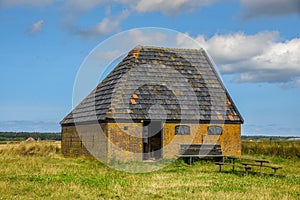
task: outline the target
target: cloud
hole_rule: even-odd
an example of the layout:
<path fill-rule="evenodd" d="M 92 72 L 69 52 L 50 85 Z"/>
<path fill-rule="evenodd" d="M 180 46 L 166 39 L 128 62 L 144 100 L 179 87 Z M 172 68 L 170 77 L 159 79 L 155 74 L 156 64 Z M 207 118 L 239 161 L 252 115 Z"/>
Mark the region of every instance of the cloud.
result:
<path fill-rule="evenodd" d="M 165 42 L 166 40 L 167 35 L 164 34 L 157 30 L 158 31 L 144 31 L 137 29 L 133 29 L 135 30 L 130 30 L 128 33 L 128 41 L 129 41 L 134 44 L 145 45 L 153 44 L 155 43 L 159 43 L 161 44 Z"/>
<path fill-rule="evenodd" d="M 300 88 L 300 78 L 296 79 L 292 84 L 293 85 L 289 85 L 291 86 L 289 87 Z"/>
<path fill-rule="evenodd" d="M 43 6 L 50 5 L 56 2 L 62 3 L 63 11 L 68 15 L 74 16 L 79 15 L 101 6 L 116 6 L 120 5 L 124 8 L 140 12 L 161 12 L 167 15 L 177 15 L 181 13 L 197 9 L 199 7 L 206 6 L 220 0 L 157 0 L 151 0 L 153 1 L 145 0 L 65 0 L 61 1 L 57 0 L 0 0 L 0 7 L 4 7 L 27 6 Z"/>
<path fill-rule="evenodd" d="M 95 37 L 108 34 L 112 32 L 116 32 L 119 31 L 120 27 L 120 23 L 129 16 L 129 12 L 126 10 L 123 11 L 123 12 L 118 15 L 112 16 L 108 16 L 103 19 L 97 24 L 91 27 L 85 28 L 77 27 L 73 25 L 72 28 L 72 32 L 85 38 L 95 38 Z"/>
<path fill-rule="evenodd" d="M 239 71 L 239 76 L 238 81 L 245 82 L 280 82 L 284 83 L 289 82 L 300 76 L 300 38 L 299 38 L 288 41 L 282 42 L 275 42 L 260 54 L 251 57 L 241 62 L 224 65 L 220 67 L 223 72 L 230 73 L 237 71 Z"/>
<path fill-rule="evenodd" d="M 102 7 L 106 8 L 106 15 L 109 16 L 110 14 L 110 10 L 112 6 L 117 6 L 121 5 L 124 10 L 132 10 L 131 8 L 133 7 L 136 2 L 141 1 L 139 0 L 68 0 L 63 4 L 62 9 L 67 18 L 67 20 L 73 20 L 79 16 L 94 9 L 96 9 Z"/>
<path fill-rule="evenodd" d="M 29 28 L 27 32 L 30 34 L 35 34 L 42 31 L 42 27 L 44 26 L 45 22 L 44 20 L 40 20 L 36 22 L 37 23 L 32 24 L 30 28 Z"/>
<path fill-rule="evenodd" d="M 237 32 L 239 33 L 224 35 L 216 35 L 208 40 L 206 40 L 204 35 L 200 35 L 194 39 L 204 48 L 209 51 L 214 58 L 217 58 L 218 63 L 226 64 L 227 63 L 232 63 L 249 59 L 249 58 L 260 54 L 270 46 L 278 38 L 279 32 L 263 32 L 253 35 L 248 36 L 241 32 Z M 177 42 L 185 45 L 184 35 L 178 35 Z M 188 48 L 188 46 L 185 47 Z"/>
<path fill-rule="evenodd" d="M 118 32 L 120 29 L 120 24 L 133 12 L 138 12 L 142 13 L 149 12 L 161 12 L 167 15 L 176 15 L 196 9 L 200 7 L 209 5 L 220 0 L 151 0 L 153 1 L 145 0 L 74 0 L 65 0 L 61 1 L 57 0 L 45 0 L 41 1 L 35 0 L 0 0 L 0 6 L 9 7 L 13 7 L 25 5 L 28 6 L 40 6 L 53 5 L 55 2 L 60 8 L 63 13 L 63 17 L 61 25 L 63 29 L 80 36 L 84 38 L 94 38 L 98 36 L 105 35 L 114 32 Z M 82 27 L 78 25 L 79 17 L 83 17 L 84 14 L 94 9 L 103 9 L 103 6 L 106 10 L 106 16 L 98 23 L 88 27 Z M 38 23 L 34 24 L 28 32 L 33 33 L 39 32 L 44 22 L 40 21 Z M 121 7 L 125 10 L 119 14 L 111 15 L 111 7 Z"/>
<path fill-rule="evenodd" d="M 58 0 L 0 0 L 0 7 L 6 7 L 23 6 L 30 6 L 39 7 L 49 5 L 53 3 Z"/>
<path fill-rule="evenodd" d="M 200 7 L 209 5 L 219 0 L 200 0 L 202 1 L 196 0 L 151 0 L 153 1 L 145 0 L 115 0 L 111 1 L 107 0 L 69 0 L 64 4 L 64 9 L 69 13 L 78 14 L 83 13 L 100 6 L 108 6 L 121 5 L 126 8 L 130 8 L 135 11 L 140 12 L 157 12 L 155 11 L 161 12 L 167 15 L 176 15 L 188 11 L 194 10 Z"/>
<path fill-rule="evenodd" d="M 240 0 L 241 5 L 243 10 L 243 12 L 242 16 L 246 18 L 252 18 L 264 16 L 281 16 L 296 13 L 300 14 L 300 1 L 298 0 Z"/>
<path fill-rule="evenodd" d="M 65 4 L 63 10 L 69 14 L 74 15 L 82 14 L 83 13 L 93 9 L 101 5 L 103 5 L 107 3 L 107 0 L 67 0 Z"/>
<path fill-rule="evenodd" d="M 112 1 L 104 0 L 69 0 L 62 6 L 66 16 L 63 24 L 63 28 L 71 31 L 71 32 L 81 36 L 84 38 L 94 38 L 98 36 L 105 35 L 110 33 L 119 31 L 121 22 L 129 16 L 131 12 L 137 11 L 138 12 L 153 12 L 155 11 L 162 12 L 167 15 L 176 15 L 188 11 L 195 9 L 199 7 L 208 5 L 218 0 L 206 0 L 202 1 L 194 0 L 155 0 L 151 1 L 145 0 L 116 0 Z M 77 17 L 93 9 L 100 7 L 106 7 L 107 16 L 100 21 L 99 23 L 87 28 L 83 27 L 79 27 L 76 25 Z M 110 15 L 110 6 L 114 6 L 119 5 L 123 6 L 126 10 L 121 13 L 121 14 L 113 16 Z"/>
<path fill-rule="evenodd" d="M 300 78 L 300 38 L 284 41 L 279 41 L 280 37 L 279 32 L 261 32 L 254 35 L 246 35 L 243 33 L 237 33 L 225 35 L 216 35 L 208 39 L 206 39 L 202 34 L 194 38 L 199 44 L 207 50 L 214 60 L 223 74 L 227 74 L 234 75 L 235 81 L 244 82 L 263 82 L 292 83 L 295 87 L 299 86 L 298 81 Z M 179 34 L 177 38 L 177 43 L 186 48 L 193 46 L 190 41 L 186 43 L 184 37 Z"/>
<path fill-rule="evenodd" d="M 111 41 L 107 44 L 103 44 L 102 48 L 97 48 L 89 55 L 92 61 L 93 60 L 97 60 L 97 64 L 101 61 L 106 61 L 110 62 L 113 61 L 118 58 L 128 54 L 128 51 L 138 45 L 152 45 L 152 47 L 155 43 L 156 45 L 161 44 L 165 45 L 167 43 L 167 39 L 168 35 L 159 31 L 159 30 L 152 28 L 154 29 L 148 28 L 150 29 L 133 29 L 126 32 L 122 32 L 121 34 L 114 38 L 107 41 Z"/>
<path fill-rule="evenodd" d="M 157 11 L 161 12 L 166 15 L 177 15 L 183 12 L 185 12 L 197 9 L 199 7 L 206 6 L 211 4 L 217 0 L 200 0 L 202 1 L 196 0 L 150 0 L 152 1 L 146 0 L 139 0 L 141 1 L 137 1 L 134 7 L 135 10 L 139 12 L 150 12 Z"/>

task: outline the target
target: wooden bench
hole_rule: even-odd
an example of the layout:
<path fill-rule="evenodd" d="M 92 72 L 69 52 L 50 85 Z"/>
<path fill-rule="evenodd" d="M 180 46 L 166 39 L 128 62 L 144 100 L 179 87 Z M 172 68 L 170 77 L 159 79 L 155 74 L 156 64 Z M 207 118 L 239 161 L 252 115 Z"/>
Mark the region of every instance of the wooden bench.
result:
<path fill-rule="evenodd" d="M 179 158 L 188 158 L 189 160 L 189 162 L 188 162 L 190 166 L 193 162 L 193 158 L 208 159 L 214 159 L 223 160 L 224 156 L 222 155 L 175 155 Z"/>
<path fill-rule="evenodd" d="M 189 164 L 191 165 L 193 161 L 193 158 L 209 159 L 213 159 L 216 161 L 223 161 L 223 157 L 220 145 L 206 144 L 184 144 L 180 145 L 180 152 L 177 156 L 177 157 L 184 158 L 189 158 Z"/>
<path fill-rule="evenodd" d="M 180 145 L 180 154 L 183 155 L 222 155 L 221 147 L 220 145 L 208 144 L 184 144 Z"/>

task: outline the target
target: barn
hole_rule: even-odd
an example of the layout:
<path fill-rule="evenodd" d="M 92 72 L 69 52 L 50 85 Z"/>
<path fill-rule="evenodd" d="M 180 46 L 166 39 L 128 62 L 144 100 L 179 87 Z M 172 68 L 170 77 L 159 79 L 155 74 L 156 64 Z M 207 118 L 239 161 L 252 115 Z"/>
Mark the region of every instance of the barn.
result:
<path fill-rule="evenodd" d="M 129 52 L 122 60 L 89 95 L 60 122 L 62 129 L 62 153 L 66 156 L 92 156 L 102 160 L 138 161 L 174 158 L 189 146 L 197 148 L 206 147 L 213 149 L 218 145 L 222 155 L 241 155 L 241 126 L 243 119 L 215 69 L 212 61 L 204 49 L 191 49 L 167 48 L 148 46 L 137 46 Z M 213 151 L 207 151 L 206 154 L 211 155 Z"/>

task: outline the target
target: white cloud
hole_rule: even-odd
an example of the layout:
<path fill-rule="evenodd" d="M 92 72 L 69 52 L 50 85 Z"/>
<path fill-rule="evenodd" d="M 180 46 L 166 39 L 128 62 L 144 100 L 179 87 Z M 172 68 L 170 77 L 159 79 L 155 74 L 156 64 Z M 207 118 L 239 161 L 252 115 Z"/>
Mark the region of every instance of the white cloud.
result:
<path fill-rule="evenodd" d="M 110 16 L 106 17 L 99 22 L 99 23 L 94 26 L 87 28 L 72 27 L 74 33 L 84 37 L 91 38 L 97 37 L 98 36 L 105 35 L 112 32 L 116 32 L 119 31 L 120 27 L 120 23 L 129 16 L 129 12 L 126 10 L 124 11 L 118 15 L 114 16 Z"/>
<path fill-rule="evenodd" d="M 296 80 L 295 81 L 293 86 L 299 88 L 300 88 L 300 78 Z"/>
<path fill-rule="evenodd" d="M 166 46 L 167 40 L 168 35 L 159 31 L 160 30 L 154 29 L 132 29 L 132 30 L 125 32 L 119 33 L 121 34 L 116 37 L 112 38 L 108 40 L 109 44 L 105 43 L 100 49 L 98 48 L 95 50 L 90 54 L 91 58 L 92 59 L 100 61 L 108 61 L 110 62 L 117 58 L 127 55 L 128 51 L 139 45 L 148 46 L 157 46 L 160 44 L 164 46 Z"/>
<path fill-rule="evenodd" d="M 123 9 L 131 10 L 131 6 L 132 8 L 139 0 L 66 0 L 64 4 L 63 5 L 63 10 L 67 16 L 68 17 L 72 20 L 74 18 L 91 10 L 102 7 L 105 7 L 107 11 L 107 15 L 110 15 L 110 10 L 111 6 L 115 6 L 119 5 L 123 6 Z"/>
<path fill-rule="evenodd" d="M 200 35 L 194 39 L 203 47 L 207 50 L 217 64 L 222 73 L 235 75 L 236 80 L 242 82 L 274 82 L 289 83 L 300 78 L 300 38 L 289 40 L 283 42 L 279 41 L 279 36 L 278 32 L 263 32 L 253 35 L 246 35 L 242 33 L 238 33 L 226 35 L 216 35 L 206 40 L 203 35 Z M 192 43 L 186 43 L 182 36 L 178 35 L 177 41 L 182 47 L 187 47 Z M 295 86 L 300 85 L 296 81 Z"/>
<path fill-rule="evenodd" d="M 167 15 L 176 15 L 183 12 L 190 11 L 202 6 L 206 6 L 216 1 L 217 0 L 200 0 L 202 1 L 196 0 L 139 0 L 141 1 L 137 1 L 134 7 L 138 12 L 149 12 L 158 11 L 163 13 Z"/>
<path fill-rule="evenodd" d="M 254 56 L 248 58 L 248 59 L 241 62 L 234 63 L 221 66 L 221 70 L 225 72 L 231 73 L 236 71 L 240 71 L 240 74 L 238 80 L 244 82 L 289 82 L 296 78 L 296 77 L 300 77 L 300 37 L 289 41 L 283 42 L 274 43 L 268 48 L 264 50 L 261 54 Z"/>
<path fill-rule="evenodd" d="M 227 63 L 242 61 L 254 56 L 259 55 L 265 50 L 270 47 L 270 46 L 278 37 L 278 32 L 262 32 L 255 35 L 248 36 L 242 33 L 238 33 L 226 35 L 216 35 L 209 39 L 208 41 L 204 42 L 204 40 L 199 41 L 208 51 L 212 52 L 213 56 L 218 58 L 218 62 Z"/>
<path fill-rule="evenodd" d="M 36 22 L 37 23 L 32 24 L 28 31 L 29 34 L 34 34 L 42 31 L 42 28 L 45 23 L 45 22 L 44 20 L 40 20 Z"/>
<path fill-rule="evenodd" d="M 249 58 L 260 54 L 272 44 L 278 37 L 278 32 L 263 32 L 253 35 L 248 36 L 241 32 L 225 35 L 216 35 L 211 38 L 206 40 L 204 35 L 200 35 L 194 38 L 195 41 L 190 41 L 184 34 L 179 34 L 177 38 L 177 43 L 186 48 L 199 48 L 199 46 L 206 49 L 213 57 L 219 63 L 225 64 L 237 62 L 249 59 Z"/>
<path fill-rule="evenodd" d="M 128 36 L 128 41 L 129 41 L 134 44 L 143 45 L 147 45 L 157 43 L 164 43 L 166 40 L 167 35 L 163 34 L 164 33 L 159 32 L 159 30 L 155 32 L 155 31 L 148 32 L 146 31 L 142 31 L 138 29 L 134 29 L 134 30 L 129 31 Z"/>
<path fill-rule="evenodd" d="M 244 10 L 243 15 L 247 18 L 252 18 L 264 16 L 278 16 L 285 15 L 293 13 L 297 13 L 300 14 L 300 1 L 298 0 L 240 0 L 241 2 L 242 7 Z"/>
<path fill-rule="evenodd" d="M 90 10 L 95 8 L 99 6 L 121 5 L 127 8 L 130 8 L 135 11 L 142 12 L 157 12 L 155 11 L 161 12 L 167 15 L 177 15 L 184 12 L 194 10 L 200 7 L 209 5 L 219 0 L 111 0 L 113 1 L 105 0 L 68 0 L 65 5 L 64 8 L 69 14 L 76 15 Z"/>
<path fill-rule="evenodd" d="M 0 0 L 0 6 L 2 5 L 7 7 L 11 7 L 23 5 L 32 6 L 44 6 L 58 3 L 64 15 L 62 22 L 61 27 L 76 34 L 86 38 L 93 38 L 100 35 L 105 35 L 110 33 L 119 31 L 121 22 L 129 16 L 131 12 L 161 12 L 167 15 L 176 15 L 196 9 L 200 7 L 208 5 L 220 0 L 150 0 L 92 0 L 43 0 Z M 106 16 L 98 23 L 89 27 L 82 27 L 78 26 L 78 17 L 94 9 L 100 9 L 102 12 L 103 6 L 106 10 Z M 117 15 L 111 15 L 110 10 L 111 6 L 122 6 L 125 11 Z M 35 24 L 36 28 L 32 27 L 32 33 L 38 32 L 43 24 Z"/>
<path fill-rule="evenodd" d="M 95 8 L 101 5 L 103 5 L 107 3 L 107 0 L 67 0 L 64 6 L 64 12 L 65 10 L 68 14 L 75 15 L 83 13 Z"/>
<path fill-rule="evenodd" d="M 54 2 L 58 0 L 0 0 L 0 7 L 11 7 L 23 5 L 28 6 L 35 6 L 39 7 L 40 6 L 44 6 L 52 4 Z"/>
<path fill-rule="evenodd" d="M 176 40 L 176 45 L 181 48 L 188 48 L 193 49 L 206 48 L 204 47 L 205 43 L 205 39 L 203 35 L 200 35 L 196 37 L 191 39 L 191 37 L 187 34 L 189 33 L 181 34 L 183 33 L 178 33 L 175 40 Z"/>

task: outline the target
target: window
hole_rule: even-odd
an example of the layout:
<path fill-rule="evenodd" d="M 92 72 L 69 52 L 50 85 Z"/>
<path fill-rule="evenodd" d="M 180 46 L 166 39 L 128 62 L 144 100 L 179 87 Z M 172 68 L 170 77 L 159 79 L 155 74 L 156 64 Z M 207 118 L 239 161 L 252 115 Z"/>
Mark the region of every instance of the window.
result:
<path fill-rule="evenodd" d="M 176 126 L 175 129 L 175 135 L 190 135 L 190 127 L 185 125 L 178 125 L 180 126 Z"/>
<path fill-rule="evenodd" d="M 128 126 L 124 126 L 124 130 L 128 130 Z"/>
<path fill-rule="evenodd" d="M 218 126 L 209 126 L 208 129 L 208 135 L 222 135 L 222 127 Z"/>

